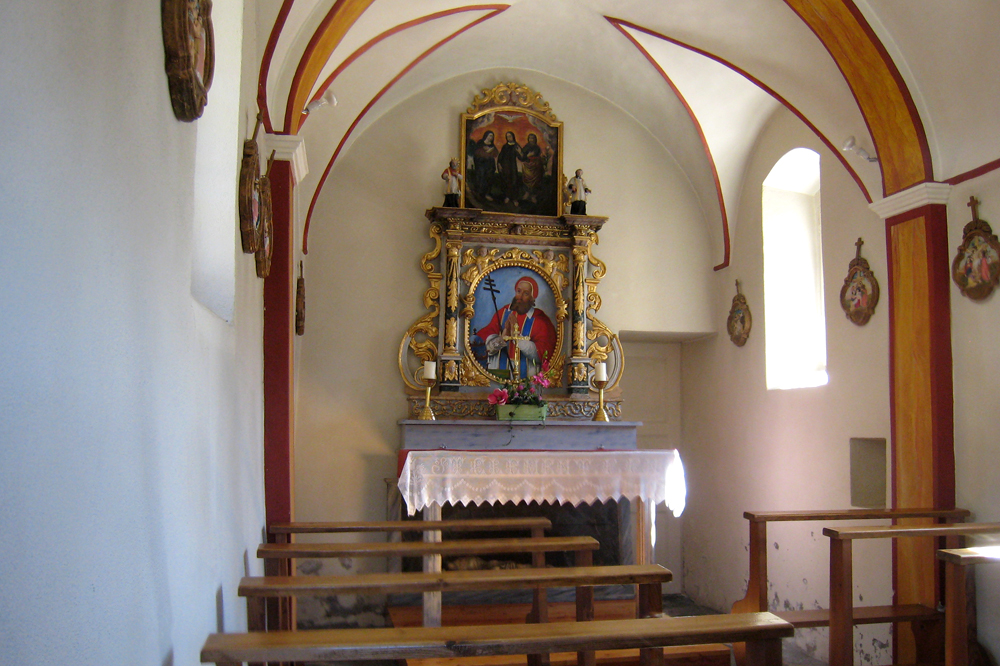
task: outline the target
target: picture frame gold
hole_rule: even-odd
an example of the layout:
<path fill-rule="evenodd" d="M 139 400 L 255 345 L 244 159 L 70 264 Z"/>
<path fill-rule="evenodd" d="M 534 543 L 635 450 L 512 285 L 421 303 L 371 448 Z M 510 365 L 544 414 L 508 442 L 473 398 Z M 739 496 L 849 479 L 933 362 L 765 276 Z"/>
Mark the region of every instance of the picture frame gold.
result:
<path fill-rule="evenodd" d="M 973 220 L 967 224 L 963 230 L 963 240 L 952 263 L 952 276 L 962 295 L 974 301 L 984 300 L 992 294 L 1000 279 L 1000 242 L 987 222 L 979 218 L 978 207 L 980 203 L 975 196 L 971 196 L 968 205 L 972 208 Z"/>
<path fill-rule="evenodd" d="M 462 317 L 465 324 L 465 338 L 468 342 L 468 367 L 498 384 L 512 379 L 512 371 L 509 366 L 516 343 L 508 342 L 491 355 L 486 348 L 488 339 L 494 336 L 502 337 L 505 322 L 514 316 L 519 287 L 533 286 L 529 310 L 519 334 L 530 339 L 535 346 L 539 357 L 537 362 L 520 355 L 516 376 L 524 378 L 541 372 L 541 362 L 545 361 L 548 367 L 562 367 L 564 362 L 564 343 L 568 324 L 566 320 L 567 305 L 561 293 L 559 282 L 537 262 L 533 254 L 513 247 L 493 263 L 477 273 L 469 284 Z"/>
<path fill-rule="evenodd" d="M 557 216 L 562 214 L 563 189 L 562 185 L 563 127 L 539 93 L 520 83 L 502 83 L 477 95 L 461 119 L 461 154 L 462 188 L 461 207 L 511 214 Z"/>
<path fill-rule="evenodd" d="M 208 93 L 214 77 L 215 55 L 214 31 L 211 16 L 213 0 L 161 0 L 161 15 L 165 57 L 165 66 L 173 112 L 179 120 L 187 122 L 194 121 L 201 116 L 207 103 Z"/>
<path fill-rule="evenodd" d="M 861 326 L 867 324 L 874 312 L 879 300 L 880 294 L 879 284 L 866 259 L 861 256 L 861 248 L 864 244 L 863 239 L 859 237 L 855 244 L 856 248 L 856 255 L 849 265 L 849 269 L 840 293 L 840 304 L 847 318 L 855 324 Z"/>

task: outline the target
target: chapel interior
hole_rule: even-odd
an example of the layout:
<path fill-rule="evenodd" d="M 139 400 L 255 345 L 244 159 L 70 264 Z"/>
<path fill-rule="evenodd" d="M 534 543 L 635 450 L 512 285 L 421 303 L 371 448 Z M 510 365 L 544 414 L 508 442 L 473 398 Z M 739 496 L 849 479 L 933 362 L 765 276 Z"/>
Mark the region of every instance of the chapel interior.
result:
<path fill-rule="evenodd" d="M 413 382 L 422 357 L 400 341 L 429 310 L 427 255 L 436 247 L 431 221 L 444 209 L 443 169 L 467 155 L 461 122 L 476 97 L 505 84 L 536 92 L 562 124 L 561 175 L 581 169 L 589 190 L 585 214 L 602 220 L 590 250 L 607 268 L 599 283 L 599 317 L 615 334 L 623 358 L 608 398 L 614 421 L 637 422 L 637 450 L 679 452 L 687 502 L 679 516 L 662 504 L 652 510 L 651 560 L 674 573 L 664 591 L 725 614 L 748 590 L 748 524 L 743 512 L 890 508 L 967 509 L 975 523 L 1000 522 L 998 296 L 969 297 L 953 265 L 975 219 L 1000 226 L 1000 4 L 994 0 L 516 0 L 482 4 L 435 0 L 190 0 L 211 13 L 210 86 L 198 117 L 181 121 L 172 107 L 161 8 L 147 1 L 60 3 L 8 0 L 0 12 L 0 119 L 13 162 L 0 177 L 3 405 L 0 418 L 0 519 L 7 546 L 0 558 L 0 664 L 195 664 L 208 634 L 247 631 L 248 605 L 236 591 L 242 577 L 265 573 L 257 553 L 270 524 L 291 521 L 378 521 L 397 513 L 402 420 L 415 419 L 425 395 Z M 818 522 L 769 526 L 767 601 L 772 610 L 815 610 L 830 605 L 829 543 Z M 926 594 L 939 570 L 920 559 L 927 548 L 874 539 L 854 545 L 854 602 L 885 604 Z M 267 278 L 241 244 L 241 170 L 246 141 L 254 137 L 270 184 L 273 253 Z M 297 603 L 298 622 L 310 626 L 375 626 L 382 622 L 385 598 L 345 595 Z M 982 565 L 974 578 L 978 641 L 995 664 L 1000 655 L 1000 566 Z M 877 280 L 881 297 L 865 294 L 866 321 L 858 324 L 842 308 L 844 278 L 859 257 Z M 885 623 L 854 628 L 854 663 L 893 664 L 894 637 Z M 386 570 L 382 560 L 343 557 L 297 560 L 297 575 L 349 575 Z M 768 224 L 785 194 L 817 223 L 810 238 Z M 788 640 L 808 657 L 827 662 L 828 629 L 807 627 Z M 809 358 L 808 379 L 784 384 L 772 363 L 794 348 Z M 733 329 L 731 313 L 738 294 L 752 316 Z M 984 262 L 983 280 L 995 286 L 999 263 Z M 298 288 L 304 288 L 304 320 L 295 331 Z M 1000 543 L 1000 535 L 982 534 L 969 544 Z M 598 398 L 583 382 L 587 410 Z"/>

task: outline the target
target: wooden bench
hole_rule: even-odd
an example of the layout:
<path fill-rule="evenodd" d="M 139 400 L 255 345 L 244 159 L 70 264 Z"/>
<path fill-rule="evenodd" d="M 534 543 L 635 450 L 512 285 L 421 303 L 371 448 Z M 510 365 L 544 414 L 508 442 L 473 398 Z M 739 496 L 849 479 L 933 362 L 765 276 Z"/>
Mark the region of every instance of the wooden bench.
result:
<path fill-rule="evenodd" d="M 421 557 L 435 555 L 447 555 L 466 556 L 488 554 L 535 554 L 564 551 L 574 553 L 576 566 L 590 566 L 592 562 L 592 553 L 599 548 L 599 542 L 591 537 L 535 537 L 529 538 L 495 539 L 475 539 L 434 542 L 407 542 L 403 543 L 383 542 L 353 543 L 306 543 L 264 544 L 258 547 L 258 558 L 269 559 L 319 558 L 399 556 Z"/>
<path fill-rule="evenodd" d="M 543 517 L 422 521 L 417 520 L 375 521 L 296 522 L 272 523 L 268 528 L 271 543 L 289 543 L 295 534 L 314 534 L 377 533 L 396 534 L 422 532 L 426 541 L 440 541 L 441 532 L 460 532 L 529 531 L 531 536 L 537 538 L 543 537 L 546 530 L 551 529 L 551 520 Z M 270 623 L 283 629 L 292 629 L 295 624 L 295 606 L 289 598 L 271 605 L 268 614 L 271 619 Z M 270 576 L 292 575 L 291 559 L 265 559 L 265 575 Z M 438 558 L 425 559 L 428 570 L 440 570 Z M 532 563 L 537 567 L 545 563 L 538 561 L 545 555 L 541 555 Z"/>
<path fill-rule="evenodd" d="M 542 517 L 522 518 L 473 519 L 426 521 L 416 520 L 394 521 L 359 521 L 274 523 L 268 526 L 268 531 L 276 537 L 294 534 L 370 533 L 419 532 L 441 531 L 446 532 L 488 532 L 525 530 L 530 531 L 532 537 L 543 537 L 545 531 L 551 529 L 551 520 Z"/>
<path fill-rule="evenodd" d="M 961 545 L 959 541 L 963 536 L 1000 532 L 1000 523 L 990 524 L 964 524 L 920 526 L 851 527 L 840 529 L 826 527 L 822 533 L 830 538 L 830 618 L 829 622 L 830 666 L 853 666 L 853 630 L 854 622 L 852 544 L 856 539 L 922 537 L 947 537 L 949 546 Z M 934 635 L 931 620 L 940 620 L 940 614 L 934 608 L 928 608 L 926 617 L 912 623 L 916 643 L 918 663 L 940 662 L 941 642 Z"/>
<path fill-rule="evenodd" d="M 945 595 L 945 666 L 968 666 L 970 662 L 970 653 L 974 650 L 979 650 L 975 618 L 975 601 L 973 580 L 968 571 L 968 567 L 976 564 L 1000 562 L 1000 546 L 988 546 L 979 548 L 947 549 L 937 551 L 937 557 L 944 561 L 946 574 Z M 972 586 L 971 595 L 966 591 Z"/>
<path fill-rule="evenodd" d="M 425 558 L 425 570 L 440 571 L 440 560 L 429 565 L 430 559 L 445 555 L 466 556 L 490 554 L 532 554 L 533 566 L 538 567 L 544 566 L 544 554 L 548 552 L 573 552 L 575 566 L 592 566 L 593 552 L 599 548 L 599 542 L 591 537 L 535 537 L 507 539 L 474 539 L 430 542 L 396 542 L 299 544 L 295 543 L 265 544 L 258 547 L 258 558 L 286 561 L 296 558 L 337 558 L 344 557 L 419 556 Z M 424 613 L 424 624 L 430 626 L 440 624 L 440 593 L 432 592 L 425 595 Z M 269 615 L 277 625 L 269 621 L 269 625 L 290 628 L 287 621 L 272 610 Z M 542 612 L 546 604 L 541 590 L 536 590 L 534 606 Z M 274 569 L 265 566 L 265 570 L 269 572 Z"/>
<path fill-rule="evenodd" d="M 261 577 L 243 577 L 238 590 L 239 595 L 248 598 L 248 609 L 252 606 L 256 609 L 249 627 L 251 631 L 267 629 L 263 620 L 263 599 L 275 597 L 378 593 L 410 593 L 489 590 L 511 590 L 529 588 L 576 587 L 577 620 L 591 620 L 594 616 L 592 588 L 596 586 L 626 584 L 639 586 L 637 617 L 649 617 L 662 613 L 662 583 L 672 581 L 672 572 L 659 565 L 610 566 L 471 571 L 358 574 L 349 576 Z M 533 609 L 533 620 L 545 622 L 547 618 L 543 607 Z"/>
<path fill-rule="evenodd" d="M 597 650 L 640 649 L 640 663 L 644 666 L 662 665 L 662 647 L 727 642 L 747 642 L 747 662 L 752 666 L 781 666 L 781 639 L 793 635 L 794 627 L 770 613 L 749 613 L 734 615 L 715 615 L 678 618 L 657 618 L 544 624 L 325 630 L 210 635 L 201 652 L 201 662 L 229 665 L 244 662 L 332 662 L 348 660 L 386 660 L 566 652 L 588 653 Z"/>
<path fill-rule="evenodd" d="M 767 553 L 767 524 L 771 522 L 791 522 L 865 520 L 893 520 L 915 518 L 929 518 L 941 522 L 960 522 L 971 514 L 965 509 L 941 510 L 920 508 L 877 510 L 865 509 L 798 511 L 745 512 L 743 517 L 749 521 L 749 574 L 746 596 L 733 604 L 731 613 L 759 612 L 768 610 Z M 934 613 L 921 606 L 909 605 L 905 606 L 874 606 L 859 610 L 854 619 L 856 624 L 914 621 Z M 793 611 L 775 611 L 775 613 L 798 628 L 822 627 L 829 625 L 831 612 L 827 609 Z M 743 646 L 734 645 L 734 654 L 737 664 L 743 665 Z"/>
<path fill-rule="evenodd" d="M 544 589 L 550 587 L 576 587 L 576 619 L 581 622 L 594 620 L 594 587 L 601 585 L 634 584 L 638 586 L 636 617 L 652 617 L 662 614 L 662 583 L 672 581 L 672 572 L 658 565 L 614 566 L 528 569 L 485 571 L 424 572 L 385 574 L 364 574 L 349 576 L 244 578 L 239 587 L 239 595 L 247 597 L 249 631 L 265 630 L 264 599 L 287 596 L 308 596 L 342 594 L 435 592 L 485 590 L 509 590 L 533 588 L 542 592 L 535 595 L 531 613 L 527 619 L 532 622 L 548 622 L 548 615 Z M 591 652 L 584 661 L 590 666 L 596 662 Z"/>

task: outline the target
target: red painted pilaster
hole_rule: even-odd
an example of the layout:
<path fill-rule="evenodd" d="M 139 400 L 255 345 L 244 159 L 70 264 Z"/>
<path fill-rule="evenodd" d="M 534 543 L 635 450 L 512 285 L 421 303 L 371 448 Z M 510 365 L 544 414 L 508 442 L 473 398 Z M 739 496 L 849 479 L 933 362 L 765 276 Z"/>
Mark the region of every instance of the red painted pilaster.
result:
<path fill-rule="evenodd" d="M 293 396 L 293 333 L 294 329 L 292 207 L 294 184 L 291 163 L 287 161 L 274 161 L 270 176 L 274 227 L 272 263 L 269 276 L 264 280 L 263 354 L 264 382 L 264 475 L 266 520 L 267 524 L 292 521 L 294 517 Z"/>

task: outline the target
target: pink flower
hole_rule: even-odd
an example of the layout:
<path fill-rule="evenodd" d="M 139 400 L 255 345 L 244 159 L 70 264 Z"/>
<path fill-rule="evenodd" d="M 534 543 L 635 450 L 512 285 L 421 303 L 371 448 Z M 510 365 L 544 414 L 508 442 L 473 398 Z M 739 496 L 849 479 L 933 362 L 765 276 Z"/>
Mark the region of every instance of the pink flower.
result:
<path fill-rule="evenodd" d="M 496 389 L 493 393 L 489 395 L 488 400 L 489 404 L 498 405 L 507 404 L 508 398 L 508 391 L 505 389 Z"/>

